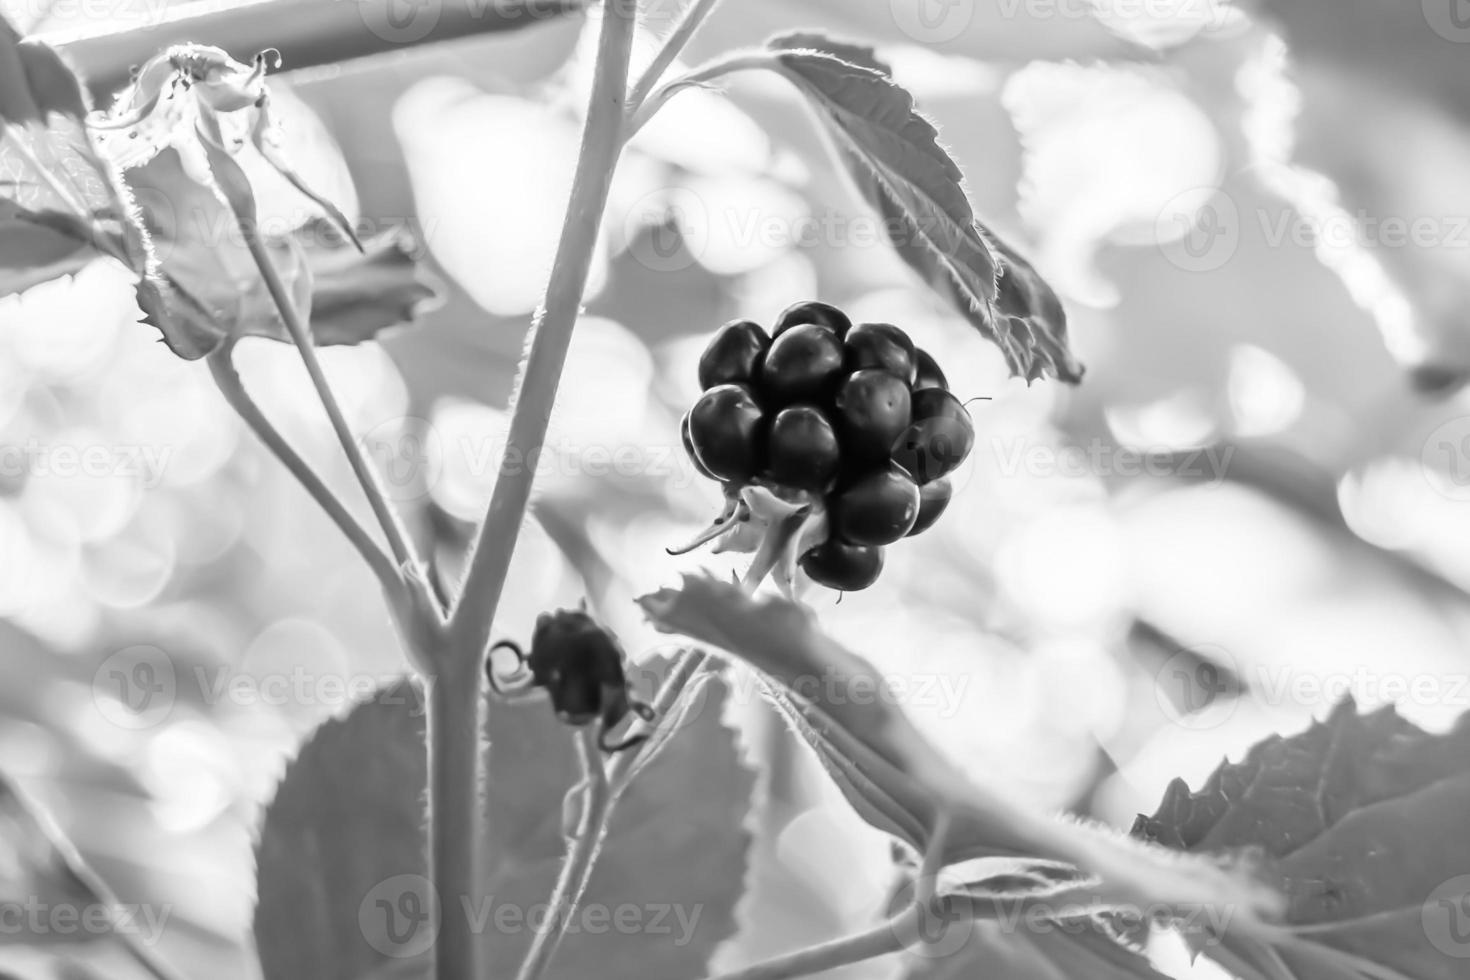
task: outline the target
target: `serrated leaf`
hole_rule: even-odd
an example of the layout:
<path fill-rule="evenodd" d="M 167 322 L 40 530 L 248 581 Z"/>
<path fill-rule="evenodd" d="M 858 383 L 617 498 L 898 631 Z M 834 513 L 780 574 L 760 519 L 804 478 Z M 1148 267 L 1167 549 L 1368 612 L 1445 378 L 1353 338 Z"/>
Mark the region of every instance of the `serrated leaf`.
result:
<path fill-rule="evenodd" d="M 108 905 L 76 850 L 42 814 L 20 795 L 9 779 L 0 774 L 0 911 L 6 922 L 22 926 L 0 930 L 0 945 L 15 944 L 53 945 L 79 942 L 100 938 L 105 933 L 85 928 L 38 930 L 29 927 L 47 920 L 30 914 L 27 909 L 73 910 L 77 922 L 84 921 L 82 912 Z"/>
<path fill-rule="evenodd" d="M 867 47 L 804 32 L 779 36 L 768 42 L 769 64 L 802 91 L 830 138 L 837 155 L 859 191 L 882 218 L 899 255 L 923 280 L 953 304 L 981 334 L 999 346 L 1013 373 L 1030 380 L 1048 375 L 1073 384 L 1081 380 L 1082 368 L 1068 349 L 1065 316 L 1054 292 L 1012 248 L 997 245 L 994 233 L 979 222 L 968 199 L 961 170 L 940 143 L 936 129 L 915 107 L 912 96 L 893 80 L 887 66 Z"/>
<path fill-rule="evenodd" d="M 1176 779 L 1153 817 L 1139 817 L 1133 834 L 1187 852 L 1223 854 L 1251 852 L 1265 855 L 1264 871 L 1288 899 L 1284 928 L 1267 943 L 1226 933 L 1223 946 L 1229 957 L 1242 959 L 1267 978 L 1285 976 L 1305 980 L 1367 977 L 1436 980 L 1464 977 L 1470 957 L 1470 938 L 1462 917 L 1470 907 L 1470 837 L 1465 834 L 1465 814 L 1470 811 L 1470 715 L 1444 736 L 1427 734 L 1389 708 L 1361 716 L 1349 699 L 1305 732 L 1288 738 L 1274 736 L 1253 747 L 1241 763 L 1223 763 L 1197 793 Z"/>
<path fill-rule="evenodd" d="M 304 748 L 266 814 L 258 855 L 261 899 L 254 928 L 267 980 L 354 980 L 365 975 L 402 978 L 422 976 L 423 939 L 403 917 L 395 940 L 393 911 L 408 894 L 394 876 L 424 874 L 421 796 L 425 778 L 422 719 L 401 695 L 396 706 L 362 705 L 343 721 L 328 723 Z M 569 979 L 604 974 L 671 978 L 701 975 L 713 947 L 734 931 L 733 909 L 742 890 L 747 836 L 741 825 L 753 790 L 753 775 L 738 758 L 731 731 L 721 723 L 724 683 L 711 680 L 705 696 L 621 798 L 581 908 L 545 976 Z M 527 949 L 565 852 L 561 818 L 563 797 L 580 776 L 571 735 L 543 701 L 495 705 L 489 714 L 488 877 L 483 905 L 471 910 L 497 974 L 513 970 Z M 301 841 L 322 841 L 321 847 L 302 847 Z"/>
<path fill-rule="evenodd" d="M 1275 911 L 1278 897 L 1243 874 L 1203 861 L 1188 864 L 1161 848 L 1137 848 L 1102 826 L 1063 821 L 1031 811 L 990 788 L 975 784 L 919 733 L 891 697 L 872 696 L 886 685 L 869 664 L 818 631 L 808 610 L 780 598 L 753 599 L 735 585 L 704 577 L 686 577 L 682 589 L 664 589 L 639 600 L 656 627 L 726 650 L 768 676 L 777 687 L 776 706 L 815 751 L 851 804 L 871 823 L 922 852 L 941 808 L 950 811 L 953 822 L 943 854 L 950 863 L 985 856 L 1039 858 L 1070 863 L 1097 880 L 1094 892 L 1102 899 L 1137 905 L 1224 906 L 1234 909 L 1241 922 L 1255 924 Z M 794 695 L 816 690 L 819 700 Z M 863 691 L 862 697 L 831 693 Z"/>
<path fill-rule="evenodd" d="M 0 16 L 0 297 L 76 269 L 99 255 L 112 255 L 141 276 L 147 269 L 147 247 L 112 172 L 91 147 L 83 123 L 87 108 L 80 83 L 52 48 L 37 41 L 25 40 Z"/>
<path fill-rule="evenodd" d="M 391 958 L 372 942 L 380 937 L 363 928 L 360 913 L 373 914 L 376 896 L 391 901 L 402 894 L 381 885 L 404 876 L 424 876 L 427 870 L 422 794 L 425 783 L 424 724 L 421 691 L 407 682 L 385 689 L 344 716 L 321 725 L 288 768 L 266 813 L 255 852 L 258 890 L 253 931 L 266 980 L 354 980 Z"/>

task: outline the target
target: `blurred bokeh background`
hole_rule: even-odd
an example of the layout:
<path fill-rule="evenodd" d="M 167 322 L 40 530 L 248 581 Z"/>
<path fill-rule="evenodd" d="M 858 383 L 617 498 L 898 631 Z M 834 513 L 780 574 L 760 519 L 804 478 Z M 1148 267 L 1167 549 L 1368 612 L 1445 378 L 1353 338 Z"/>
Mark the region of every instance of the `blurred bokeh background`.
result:
<path fill-rule="evenodd" d="M 1470 133 L 1464 69 L 1469 32 L 1433 7 L 1352 0 L 1130 4 L 961 0 L 924 11 L 898 0 L 747 0 L 722 6 L 685 54 L 691 64 L 785 28 L 812 26 L 877 42 L 963 166 L 978 213 L 1026 251 L 1067 300 L 1083 385 L 1008 380 L 1000 355 L 912 277 L 828 159 L 793 93 L 762 77 L 680 94 L 636 140 L 623 161 L 557 407 L 533 520 L 522 533 L 496 634 L 524 639 L 537 612 L 586 597 L 636 656 L 664 648 L 629 599 L 722 558 L 664 554 L 715 513 L 720 494 L 682 458 L 676 423 L 696 393 L 694 362 L 712 330 L 735 316 L 767 321 L 793 300 L 816 297 L 901 326 L 938 357 L 975 417 L 979 439 L 941 530 L 893 548 L 881 583 L 844 601 L 814 596 L 826 627 L 911 690 L 904 707 L 964 766 L 1036 804 L 1127 826 L 1178 775 L 1193 781 L 1269 732 L 1298 730 L 1346 693 L 1440 729 L 1470 705 L 1470 403 L 1461 393 L 1470 339 Z M 202 366 L 175 359 L 138 317 L 122 270 L 101 263 L 0 302 L 0 767 L 48 809 L 124 900 L 174 907 L 161 950 L 198 976 L 250 977 L 251 832 L 287 756 L 316 724 L 404 666 L 373 580 L 313 503 L 229 411 Z M 279 78 L 290 153 L 313 184 L 371 231 L 413 231 L 446 294 L 419 326 L 322 355 L 354 422 L 451 581 L 494 480 L 514 372 L 549 265 L 574 160 L 591 36 L 581 16 Z M 741 705 L 745 739 L 767 762 L 754 894 L 725 966 L 861 927 L 881 906 L 888 856 L 751 696 Z M 239 353 L 248 388 L 347 499 L 357 495 L 293 350 L 252 340 Z M 94 6 L 7 0 L 6 16 L 41 33 L 135 27 L 163 10 L 159 2 Z M 115 953 L 14 953 L 22 976 L 56 976 L 73 954 L 127 976 Z M 284 186 L 266 186 L 263 208 L 288 225 L 312 217 Z M 678 5 L 659 3 L 637 53 L 646 60 Z M 161 695 L 139 712 L 138 684 Z"/>

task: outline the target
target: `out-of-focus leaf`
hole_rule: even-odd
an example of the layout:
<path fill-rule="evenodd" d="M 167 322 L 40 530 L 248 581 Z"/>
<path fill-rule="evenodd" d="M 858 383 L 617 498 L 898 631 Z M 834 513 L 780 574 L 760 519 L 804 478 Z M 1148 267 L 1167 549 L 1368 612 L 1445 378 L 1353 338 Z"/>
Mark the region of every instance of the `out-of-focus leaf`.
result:
<path fill-rule="evenodd" d="M 75 270 L 97 255 L 112 255 L 142 276 L 147 266 L 147 246 L 109 169 L 90 147 L 83 122 L 87 108 L 81 85 L 54 50 L 41 42 L 25 40 L 0 16 L 0 160 L 0 296 Z"/>
<path fill-rule="evenodd" d="M 392 957 L 405 938 L 418 936 L 418 919 L 405 916 L 402 934 L 364 929 L 364 922 L 380 923 L 418 895 L 411 886 L 426 874 L 423 793 L 426 773 L 422 697 L 418 688 L 405 682 L 383 690 L 342 718 L 329 721 L 319 728 L 288 768 L 266 812 L 256 848 L 258 894 L 253 930 L 266 980 L 354 980 Z"/>
<path fill-rule="evenodd" d="M 186 343 L 165 335 L 175 353 L 190 359 L 205 355 L 227 334 L 261 336 L 286 342 L 291 340 L 231 214 L 210 189 L 186 173 L 177 150 L 165 149 L 147 163 L 128 171 L 125 178 L 139 198 L 160 259 L 161 275 L 197 304 L 179 313 L 193 327 Z M 314 338 L 319 345 L 352 345 L 374 337 L 382 330 L 409 322 L 438 292 L 417 266 L 415 245 L 404 235 L 375 239 L 366 244 L 364 254 L 338 241 L 340 237 L 316 221 L 294 236 L 272 236 L 265 242 L 278 271 L 291 289 L 299 309 L 310 317 Z"/>
<path fill-rule="evenodd" d="M 771 66 L 801 90 L 827 131 L 838 156 L 869 204 L 881 215 L 897 252 L 925 281 L 953 303 L 981 333 L 1000 347 L 1013 373 L 1031 380 L 1047 375 L 1072 383 L 1079 381 L 1083 370 L 1067 347 L 1066 320 L 1059 300 L 1034 270 L 1011 249 L 993 245 L 994 234 L 980 224 L 967 197 L 960 169 L 940 143 L 934 126 L 915 108 L 912 96 L 898 84 L 869 48 L 801 32 L 770 40 Z"/>
<path fill-rule="evenodd" d="M 1427 390 L 1452 390 L 1470 381 L 1470 332 L 1463 313 L 1470 304 L 1470 236 L 1461 217 L 1470 209 L 1470 193 L 1454 176 L 1470 164 L 1470 98 L 1465 81 L 1465 54 L 1470 38 L 1461 0 L 1425 0 L 1421 3 L 1394 3 L 1383 0 L 1254 0 L 1242 5 L 1281 32 L 1288 45 L 1285 75 L 1299 89 L 1289 161 L 1309 172 L 1306 179 L 1285 182 L 1283 190 L 1309 223 L 1326 225 L 1323 251 L 1362 307 L 1374 315 L 1390 350 L 1411 372 L 1416 385 Z M 1322 193 L 1322 175 L 1330 179 L 1330 193 Z"/>
<path fill-rule="evenodd" d="M 1470 906 L 1470 840 L 1464 832 L 1465 814 L 1470 811 L 1470 716 L 1445 735 L 1429 735 L 1388 708 L 1361 716 L 1350 699 L 1304 733 L 1289 737 L 1274 736 L 1254 746 L 1241 763 L 1223 763 L 1196 794 L 1176 779 L 1153 817 L 1139 817 L 1133 835 L 1183 851 L 1218 855 L 1245 852 L 1264 853 L 1266 873 L 1288 899 L 1284 927 L 1265 941 L 1226 930 L 1224 937 L 1193 931 L 1195 943 L 1230 966 L 1248 965 L 1266 977 L 1326 980 L 1389 977 L 1440 980 L 1463 977 L 1470 944 L 1463 917 Z"/>
<path fill-rule="evenodd" d="M 18 792 L 6 777 L 0 774 L 0 912 L 4 912 L 7 923 L 19 923 L 27 927 L 55 920 L 54 916 L 34 916 L 29 911 L 38 907 L 49 910 L 70 910 L 75 916 L 74 922 L 80 924 L 108 904 L 74 847 L 37 811 Z M 73 943 L 99 938 L 106 932 L 80 927 L 63 929 L 8 928 L 0 931 L 0 945 L 15 943 L 43 945 Z"/>
<path fill-rule="evenodd" d="M 974 784 L 923 737 L 890 697 L 880 696 L 885 683 L 867 663 L 817 630 L 809 611 L 778 598 L 755 600 L 735 585 L 703 577 L 686 577 L 682 589 L 664 589 L 639 600 L 657 627 L 727 650 L 772 678 L 771 699 L 796 730 L 813 747 L 849 801 L 872 824 L 923 851 L 941 807 L 954 818 L 944 851 L 949 862 L 985 856 L 1033 857 L 1070 863 L 1096 879 L 1094 893 L 1141 907 L 1157 905 L 1231 907 L 1243 925 L 1254 926 L 1275 913 L 1279 898 L 1247 875 L 1206 861 L 1185 863 L 1163 849 L 1135 847 L 1105 828 L 1040 815 L 988 788 Z M 832 692 L 864 692 L 862 696 L 827 696 Z M 815 692 L 821 700 L 790 694 Z"/>
<path fill-rule="evenodd" d="M 412 919 L 423 906 L 423 720 L 405 682 L 319 731 L 292 766 L 267 816 L 258 853 L 261 882 L 255 929 L 267 980 L 415 976 L 412 964 L 427 951 L 433 932 Z M 678 722 L 679 728 L 622 795 L 581 908 L 547 975 L 558 978 L 610 975 L 701 976 L 713 947 L 734 932 L 734 907 L 742 891 L 748 838 L 742 827 L 755 779 L 737 755 L 732 733 L 721 721 L 725 687 L 717 680 Z M 488 873 L 483 905 L 472 910 L 493 963 L 518 963 L 532 937 L 566 850 L 560 820 L 564 796 L 580 776 L 570 733 L 543 701 L 493 705 L 489 713 Z M 464 914 L 457 902 L 442 914 Z"/>

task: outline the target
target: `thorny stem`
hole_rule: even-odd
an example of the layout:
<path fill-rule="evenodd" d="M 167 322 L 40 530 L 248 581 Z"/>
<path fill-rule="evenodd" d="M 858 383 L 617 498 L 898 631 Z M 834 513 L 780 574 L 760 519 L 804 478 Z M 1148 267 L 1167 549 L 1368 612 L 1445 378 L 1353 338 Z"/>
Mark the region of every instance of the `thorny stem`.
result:
<path fill-rule="evenodd" d="M 537 980 L 544 972 L 564 937 L 589 880 L 616 802 L 652 746 L 619 754 L 608 764 L 603 763 L 595 732 L 589 728 L 580 731 L 578 742 L 584 777 L 580 820 L 549 904 L 557 914 L 548 921 L 548 929 L 537 933 L 516 980 Z M 651 703 L 656 721 L 640 725 L 642 729 L 652 729 L 667 718 L 692 680 L 705 670 L 709 658 L 702 651 L 688 651 L 674 665 Z"/>
<path fill-rule="evenodd" d="M 239 222 L 244 239 L 298 351 L 345 454 L 381 527 L 396 561 L 401 565 L 419 566 L 407 534 L 381 486 L 378 476 L 362 452 L 320 364 L 310 332 L 264 246 L 253 221 L 243 218 Z"/>
<path fill-rule="evenodd" d="M 516 542 L 525 515 L 540 454 L 580 306 L 621 146 L 627 81 L 636 14 L 635 0 L 606 0 L 587 116 L 569 204 L 544 302 L 535 323 L 529 355 L 520 376 L 506 449 L 490 505 L 467 564 L 462 595 L 452 614 L 453 654 L 477 659 L 485 650 Z"/>
<path fill-rule="evenodd" d="M 263 412 L 245 388 L 233 362 L 235 342 L 232 338 L 221 344 L 207 359 L 213 380 L 228 404 L 321 507 L 368 564 L 384 589 L 391 594 L 402 589 L 402 582 L 394 562 L 311 467 L 290 444 Z"/>
<path fill-rule="evenodd" d="M 461 594 L 450 615 L 445 642 L 435 655 L 438 665 L 436 686 L 456 689 L 437 698 L 429 728 L 442 734 L 430 744 L 430 799 L 433 878 L 442 901 L 472 901 L 481 877 L 479 841 L 485 836 L 479 798 L 484 754 L 478 751 L 481 664 L 530 497 L 533 480 L 582 299 L 621 147 L 628 74 L 637 9 L 636 0 L 606 0 L 585 126 L 568 207 L 543 305 L 536 319 L 529 355 L 519 378 L 507 445 L 490 504 L 467 563 Z M 482 975 L 477 965 L 478 953 L 467 916 L 445 916 L 436 947 L 437 980 L 474 980 Z M 605 821 L 600 819 L 574 842 L 565 897 L 575 902 L 586 879 L 578 869 L 591 866 Z M 520 975 L 534 977 L 546 966 L 559 932 L 537 939 Z M 588 762 L 602 765 L 595 749 Z M 439 757 L 452 753 L 454 764 Z"/>
<path fill-rule="evenodd" d="M 537 980 L 549 965 L 577 909 L 605 835 L 615 795 L 601 757 L 596 728 L 589 726 L 577 731 L 577 745 L 584 776 L 580 804 L 580 816 L 574 835 L 569 842 L 568 854 L 548 902 L 549 914 L 545 928 L 535 933 L 531 946 L 517 974 L 516 980 Z"/>
<path fill-rule="evenodd" d="M 902 950 L 914 943 L 909 937 L 917 935 L 923 911 L 915 904 L 883 924 L 868 931 L 788 953 L 742 969 L 718 975 L 710 980 L 783 980 L 815 974 Z"/>
<path fill-rule="evenodd" d="M 672 64 L 675 59 L 715 7 L 720 0 L 697 0 L 685 12 L 660 49 L 632 88 L 632 93 L 628 101 L 629 112 L 636 112 Z"/>

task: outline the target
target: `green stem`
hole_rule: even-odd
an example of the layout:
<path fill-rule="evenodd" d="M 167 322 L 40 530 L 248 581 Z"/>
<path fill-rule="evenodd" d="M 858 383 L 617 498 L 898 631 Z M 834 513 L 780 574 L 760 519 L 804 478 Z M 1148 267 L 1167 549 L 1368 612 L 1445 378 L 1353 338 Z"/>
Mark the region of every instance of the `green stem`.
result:
<path fill-rule="evenodd" d="M 594 729 L 588 728 L 579 733 L 579 746 L 585 778 L 581 815 L 578 826 L 549 903 L 551 909 L 563 911 L 549 923 L 551 929 L 537 934 L 517 976 L 517 980 L 536 980 L 545 970 L 564 937 L 589 880 L 616 803 L 648 751 L 624 751 L 603 767 Z M 654 727 L 667 717 L 690 682 L 703 671 L 708 661 L 707 655 L 699 651 L 689 651 L 674 665 L 651 703 L 656 721 L 643 724 L 642 728 Z"/>
<path fill-rule="evenodd" d="M 906 937 L 917 934 L 921 911 L 918 906 L 911 906 L 903 912 L 872 930 L 785 954 L 742 969 L 718 975 L 710 980 L 784 980 L 816 974 L 902 950 L 912 944 Z"/>
<path fill-rule="evenodd" d="M 221 344 L 207 359 L 213 380 L 227 402 L 259 439 L 286 468 L 338 527 L 367 563 L 385 590 L 391 594 L 402 589 L 402 582 L 395 564 L 322 479 L 296 451 L 265 415 L 245 388 L 233 361 L 235 341 L 231 339 Z"/>
<path fill-rule="evenodd" d="M 260 238 L 253 219 L 236 211 L 237 221 L 250 253 L 298 351 L 345 454 L 382 529 L 396 562 L 416 569 L 419 563 L 407 533 L 381 486 L 378 476 L 362 452 L 320 364 L 310 332 Z"/>
<path fill-rule="evenodd" d="M 545 928 L 535 934 L 531 947 L 517 974 L 516 980 L 538 980 L 545 971 L 566 933 L 584 892 L 607 829 L 607 824 L 615 798 L 602 760 L 595 727 L 589 726 L 578 731 L 577 741 L 584 777 L 580 817 L 565 860 L 548 903 L 550 912 Z"/>
<path fill-rule="evenodd" d="M 628 105 L 629 111 L 637 111 L 686 45 L 720 0 L 697 0 L 685 12 L 681 19 L 633 87 Z"/>
<path fill-rule="evenodd" d="M 451 617 L 454 656 L 480 657 L 485 650 L 531 491 L 533 479 L 585 287 L 622 142 L 627 79 L 636 15 L 635 0 L 606 0 L 593 83 L 572 191 L 544 303 L 536 321 L 530 351 L 521 375 L 501 469 L 465 573 L 463 591 Z"/>
<path fill-rule="evenodd" d="M 434 888 L 440 907 L 440 927 L 434 949 L 436 980 L 474 980 L 481 976 L 479 940 L 474 930 L 472 911 L 478 908 L 484 833 L 481 799 L 481 706 L 483 702 L 479 664 L 469 659 L 442 656 L 442 651 L 430 651 L 426 658 L 437 665 L 437 675 L 428 681 L 429 791 L 430 804 L 429 845 Z"/>

